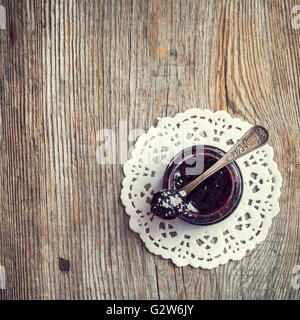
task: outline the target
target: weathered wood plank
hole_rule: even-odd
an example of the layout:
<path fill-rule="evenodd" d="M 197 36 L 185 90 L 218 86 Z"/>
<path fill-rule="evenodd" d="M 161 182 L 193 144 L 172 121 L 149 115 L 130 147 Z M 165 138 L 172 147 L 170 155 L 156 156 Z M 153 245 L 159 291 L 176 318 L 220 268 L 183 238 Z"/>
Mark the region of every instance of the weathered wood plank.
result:
<path fill-rule="evenodd" d="M 300 147 L 299 130 L 300 106 L 300 29 L 293 29 L 291 22 L 294 0 L 250 1 L 133 0 L 41 1 L 0 0 L 0 4 L 6 8 L 7 30 L 0 30 L 0 132 L 1 146 L 0 169 L 0 264 L 6 268 L 6 290 L 0 290 L 0 299 L 254 299 L 300 299 L 300 291 L 291 288 L 292 268 L 299 263 Z M 129 130 L 135 128 L 149 129 L 156 117 L 171 116 L 192 106 L 217 110 L 224 109 L 233 116 L 267 126 L 271 132 L 270 144 L 274 147 L 275 157 L 283 176 L 281 212 L 274 220 L 267 239 L 241 261 L 229 263 L 209 271 L 189 267 L 177 268 L 170 262 L 149 253 L 137 235 L 130 231 L 127 218 L 119 198 L 123 175 L 121 164 L 101 165 L 96 161 L 98 131 L 104 128 L 115 129 L 117 147 L 133 144 L 119 136 L 120 121 L 124 120 Z"/>

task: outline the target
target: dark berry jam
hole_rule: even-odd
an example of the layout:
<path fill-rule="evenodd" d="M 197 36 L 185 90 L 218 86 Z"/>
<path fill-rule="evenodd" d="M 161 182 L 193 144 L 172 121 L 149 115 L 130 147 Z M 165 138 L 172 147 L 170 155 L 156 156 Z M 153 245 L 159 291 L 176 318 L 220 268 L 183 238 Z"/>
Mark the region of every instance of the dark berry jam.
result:
<path fill-rule="evenodd" d="M 218 222 L 231 214 L 238 205 L 242 192 L 242 179 L 240 171 L 236 163 L 234 162 L 218 171 L 195 188 L 187 197 L 185 203 L 185 212 L 180 214 L 180 218 L 193 224 L 202 225 L 206 225 Z M 185 149 L 174 157 L 166 169 L 164 177 L 163 188 L 168 189 L 178 190 L 200 175 L 204 171 L 205 171 L 221 158 L 226 153 L 215 147 L 205 145 L 204 147 L 195 146 Z"/>
<path fill-rule="evenodd" d="M 223 207 L 228 200 L 232 189 L 232 178 L 229 171 L 226 167 L 221 169 L 201 183 L 187 196 L 186 203 L 187 207 L 193 208 L 198 214 L 209 214 Z M 200 170 L 199 174 L 192 174 L 186 175 L 186 169 L 194 166 L 185 162 L 185 161 L 178 167 L 174 174 L 174 177 L 172 183 L 172 188 L 179 189 L 198 177 L 201 173 L 205 171 L 218 161 L 217 159 L 207 155 L 204 155 L 204 163 L 203 170 Z M 195 155 L 191 160 L 196 157 Z"/>
<path fill-rule="evenodd" d="M 155 215 L 168 220 L 173 219 L 182 214 L 186 211 L 185 202 L 185 192 L 183 191 L 180 192 L 174 189 L 170 190 L 163 190 L 156 193 L 154 195 L 151 202 L 151 212 Z"/>

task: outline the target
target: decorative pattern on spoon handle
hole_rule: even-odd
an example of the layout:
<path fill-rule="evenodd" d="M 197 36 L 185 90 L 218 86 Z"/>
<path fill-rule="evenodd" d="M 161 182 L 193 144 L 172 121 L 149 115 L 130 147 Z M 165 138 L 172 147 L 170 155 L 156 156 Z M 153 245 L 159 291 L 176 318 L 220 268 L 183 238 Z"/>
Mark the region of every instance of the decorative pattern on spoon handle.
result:
<path fill-rule="evenodd" d="M 187 194 L 193 190 L 196 186 L 218 170 L 241 157 L 259 148 L 264 145 L 267 141 L 269 136 L 267 129 L 261 126 L 254 126 L 247 131 L 244 135 L 226 154 L 226 155 L 216 162 L 213 166 L 208 169 L 197 178 L 189 183 L 179 190 L 184 190 Z"/>
<path fill-rule="evenodd" d="M 246 133 L 234 147 L 230 150 L 226 156 L 226 160 L 229 161 L 233 161 L 241 156 L 246 154 L 260 147 L 266 143 L 268 139 L 269 135 L 267 130 L 264 127 L 260 126 L 255 126 L 248 131 Z"/>

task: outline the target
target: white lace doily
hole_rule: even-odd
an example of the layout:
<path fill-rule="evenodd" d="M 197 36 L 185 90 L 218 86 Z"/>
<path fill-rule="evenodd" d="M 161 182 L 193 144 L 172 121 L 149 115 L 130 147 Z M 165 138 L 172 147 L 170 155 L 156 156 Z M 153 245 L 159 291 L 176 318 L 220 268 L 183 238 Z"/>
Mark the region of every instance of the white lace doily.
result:
<path fill-rule="evenodd" d="M 265 239 L 273 217 L 279 212 L 279 200 L 282 181 L 281 176 L 273 159 L 273 148 L 266 145 L 236 161 L 241 170 L 243 179 L 243 192 L 241 200 L 235 211 L 224 220 L 214 225 L 204 226 L 194 226 L 178 218 L 174 220 L 163 220 L 158 217 L 152 217 L 149 204 L 154 193 L 161 189 L 163 175 L 166 167 L 172 157 L 182 150 L 190 146 L 204 144 L 215 146 L 226 151 L 253 125 L 235 118 L 231 118 L 228 113 L 224 111 L 212 112 L 208 110 L 190 109 L 185 112 L 177 114 L 174 118 L 167 117 L 158 119 L 157 125 L 150 128 L 147 133 L 139 137 L 131 153 L 131 158 L 123 166 L 125 177 L 122 183 L 121 199 L 125 207 L 126 213 L 130 216 L 129 225 L 132 230 L 138 233 L 148 249 L 153 253 L 172 260 L 177 266 L 184 266 L 188 265 L 210 269 L 226 263 L 229 259 L 238 260 L 244 256 L 247 250 L 252 250 L 259 243 Z"/>

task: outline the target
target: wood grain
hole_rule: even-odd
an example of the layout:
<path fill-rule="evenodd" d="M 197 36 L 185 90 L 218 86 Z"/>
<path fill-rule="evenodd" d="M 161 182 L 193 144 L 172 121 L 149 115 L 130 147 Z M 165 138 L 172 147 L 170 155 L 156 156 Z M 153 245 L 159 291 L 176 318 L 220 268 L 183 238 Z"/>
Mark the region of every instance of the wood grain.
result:
<path fill-rule="evenodd" d="M 6 269 L 6 290 L 0 290 L 0 299 L 300 299 L 300 292 L 291 286 L 293 265 L 300 264 L 300 218 L 300 141 L 299 137 L 300 101 L 300 29 L 293 29 L 291 23 L 294 0 L 202 1 L 174 0 L 161 1 L 53 0 L 34 1 L 0 0 L 7 13 L 7 30 L 0 30 L 0 147 L 0 264 Z M 118 133 L 120 120 L 124 120 L 129 128 L 150 128 L 156 117 L 171 116 L 192 106 L 227 111 L 233 116 L 268 127 L 271 133 L 270 142 L 275 152 L 275 158 L 283 177 L 281 212 L 274 220 L 266 240 L 241 261 L 228 263 L 212 270 L 175 267 L 171 262 L 149 253 L 138 236 L 131 231 L 119 197 L 123 175 L 121 164 L 101 165 L 96 161 L 97 131 L 109 127 Z M 116 134 L 117 146 L 133 144 Z"/>

